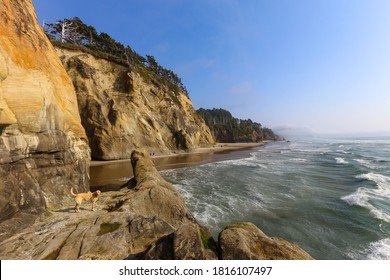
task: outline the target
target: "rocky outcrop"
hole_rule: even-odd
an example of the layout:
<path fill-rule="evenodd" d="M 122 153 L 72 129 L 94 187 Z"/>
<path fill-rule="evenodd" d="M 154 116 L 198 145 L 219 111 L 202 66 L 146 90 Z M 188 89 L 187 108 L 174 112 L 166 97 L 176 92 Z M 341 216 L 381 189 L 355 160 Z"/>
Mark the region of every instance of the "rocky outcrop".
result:
<path fill-rule="evenodd" d="M 219 239 L 219 245 L 215 242 L 208 229 L 198 224 L 187 208 L 183 199 L 173 186 L 162 178 L 147 155 L 140 152 L 132 152 L 132 161 L 135 177 L 120 191 L 103 193 L 98 202 L 96 212 L 91 211 L 89 205 L 82 205 L 80 213 L 75 213 L 71 203 L 68 208 L 62 208 L 48 213 L 41 221 L 0 243 L 0 259 L 151 259 L 155 260 L 172 259 L 180 260 L 247 259 L 311 259 L 311 257 L 300 248 L 280 238 L 271 238 L 267 236 L 251 223 L 244 223 L 230 226 L 221 233 Z"/>
<path fill-rule="evenodd" d="M 182 92 L 173 90 L 144 67 L 135 65 L 131 69 L 109 60 L 96 57 L 92 54 L 77 50 L 72 50 L 56 47 L 57 52 L 73 82 L 76 89 L 82 123 L 86 131 L 89 141 L 93 158 L 103 160 L 129 158 L 131 150 L 143 148 L 156 154 L 167 154 L 172 151 L 189 150 L 200 146 L 213 144 L 214 140 L 203 119 L 198 116 L 189 98 Z"/>
<path fill-rule="evenodd" d="M 253 224 L 249 223 L 241 223 L 229 226 L 222 231 L 219 236 L 219 243 L 221 250 L 221 258 L 225 260 L 309 260 L 313 259 L 309 254 L 297 246 L 279 237 L 269 237 Z"/>
<path fill-rule="evenodd" d="M 116 192 L 104 192 L 97 204 L 98 211 L 94 212 L 90 210 L 90 206 L 82 205 L 80 213 L 74 213 L 73 207 L 59 209 L 51 212 L 46 218 L 16 235 L 0 243 L 0 259 L 217 259 L 216 245 L 209 231 L 198 224 L 185 205 L 184 200 L 171 184 L 167 182 L 161 177 L 148 156 L 140 152 L 133 152 L 132 161 L 136 184 Z"/>
<path fill-rule="evenodd" d="M 55 51 L 37 22 L 32 0 L 0 0 L 0 240 L 6 238 L 19 228 L 34 222 L 36 216 L 46 208 L 54 208 L 63 203 L 63 198 L 71 185 L 78 190 L 85 190 L 89 189 L 88 172 L 90 155 L 85 132 L 81 124 L 74 88 Z"/>

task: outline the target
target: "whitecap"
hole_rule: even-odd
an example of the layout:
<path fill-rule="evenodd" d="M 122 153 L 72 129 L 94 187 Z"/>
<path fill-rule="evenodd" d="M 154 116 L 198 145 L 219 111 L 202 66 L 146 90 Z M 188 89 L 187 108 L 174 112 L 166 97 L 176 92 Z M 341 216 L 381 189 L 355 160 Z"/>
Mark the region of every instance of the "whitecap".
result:
<path fill-rule="evenodd" d="M 339 164 L 348 164 L 348 162 L 343 158 L 338 157 L 336 158 L 335 159 L 338 165 Z"/>
<path fill-rule="evenodd" d="M 355 161 L 366 167 L 371 168 L 371 166 L 372 166 L 370 161 L 369 160 L 359 159 L 355 159 Z"/>
<path fill-rule="evenodd" d="M 376 166 L 372 164 L 372 161 L 371 160 L 359 159 L 354 160 L 359 163 L 361 165 L 367 168 L 372 169 L 376 169 Z"/>
<path fill-rule="evenodd" d="M 385 166 L 378 165 L 379 162 L 379 164 L 383 163 L 377 160 L 373 160 L 359 159 L 355 159 L 355 161 L 359 163 L 361 165 L 367 168 L 374 170 L 382 170 L 386 168 Z"/>
<path fill-rule="evenodd" d="M 330 152 L 330 150 L 329 149 L 317 148 L 314 148 L 310 149 L 299 149 L 295 150 L 295 152 L 302 153 L 309 153 L 320 154 L 324 154 Z"/>
<path fill-rule="evenodd" d="M 360 179 L 364 179 L 369 180 L 374 182 L 378 185 L 384 184 L 390 182 L 390 177 L 388 177 L 384 175 L 371 172 L 370 173 L 362 174 L 356 176 L 356 178 Z"/>
<path fill-rule="evenodd" d="M 349 154 L 351 153 L 344 150 L 337 150 L 336 152 L 344 154 Z"/>
<path fill-rule="evenodd" d="M 350 205 L 357 205 L 368 209 L 373 216 L 383 221 L 390 222 L 390 213 L 384 208 L 379 207 L 374 205 L 376 201 L 387 201 L 390 197 L 390 178 L 386 176 L 380 174 L 372 173 L 357 175 L 356 178 L 368 180 L 372 181 L 376 183 L 377 188 L 360 187 L 354 193 L 340 198 L 345 201 Z"/>
<path fill-rule="evenodd" d="M 390 258 L 390 238 L 386 238 L 373 242 L 369 243 L 366 248 L 358 252 L 356 252 L 349 254 L 352 258 L 356 259 L 377 260 L 389 260 Z"/>
<path fill-rule="evenodd" d="M 390 258 L 390 238 L 386 238 L 375 242 L 370 243 L 367 250 L 367 259 L 372 260 L 389 260 Z"/>
<path fill-rule="evenodd" d="M 253 158 L 245 158 L 247 159 L 229 160 L 223 161 L 214 163 L 214 165 L 219 166 L 236 166 L 253 167 L 257 167 L 259 166 L 257 163 L 253 162 Z"/>
<path fill-rule="evenodd" d="M 291 159 L 290 160 L 290 161 L 297 162 L 306 162 L 309 160 L 302 158 L 293 158 Z"/>
<path fill-rule="evenodd" d="M 350 205 L 356 205 L 368 208 L 371 206 L 367 203 L 369 197 L 366 193 L 365 188 L 359 188 L 357 191 L 349 195 L 340 198 L 349 204 Z"/>

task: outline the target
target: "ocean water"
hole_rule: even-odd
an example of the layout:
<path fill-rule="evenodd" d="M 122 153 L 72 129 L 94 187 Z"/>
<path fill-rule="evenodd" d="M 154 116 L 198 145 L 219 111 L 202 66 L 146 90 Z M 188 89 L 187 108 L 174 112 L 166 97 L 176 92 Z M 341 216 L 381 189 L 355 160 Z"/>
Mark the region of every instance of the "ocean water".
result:
<path fill-rule="evenodd" d="M 252 222 L 270 236 L 279 236 L 300 246 L 317 259 L 390 259 L 390 139 L 302 139 L 289 142 L 275 142 L 253 150 L 248 158 L 220 161 L 197 166 L 162 171 L 162 175 L 179 189 L 197 220 L 211 229 L 216 239 L 222 229 L 229 224 L 242 221 Z"/>

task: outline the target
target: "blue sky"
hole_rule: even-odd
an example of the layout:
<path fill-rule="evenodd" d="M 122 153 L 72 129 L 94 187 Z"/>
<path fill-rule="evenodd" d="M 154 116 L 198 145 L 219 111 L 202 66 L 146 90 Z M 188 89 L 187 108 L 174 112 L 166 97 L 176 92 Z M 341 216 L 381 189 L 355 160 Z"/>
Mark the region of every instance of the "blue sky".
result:
<path fill-rule="evenodd" d="M 55 0 L 45 1 L 33 0 L 39 21 L 53 22 L 60 19 L 78 16 L 86 23 L 94 26 L 100 32 L 106 32 L 118 41 L 133 48 L 142 55 L 152 54 L 161 65 L 174 71 L 180 76 L 188 89 L 195 108 L 225 108 L 240 118 L 250 118 L 272 128 L 281 126 L 304 127 L 319 133 L 390 133 L 390 1 L 384 0 L 240 0 L 143 0 L 114 0 L 110 1 L 88 0 Z"/>

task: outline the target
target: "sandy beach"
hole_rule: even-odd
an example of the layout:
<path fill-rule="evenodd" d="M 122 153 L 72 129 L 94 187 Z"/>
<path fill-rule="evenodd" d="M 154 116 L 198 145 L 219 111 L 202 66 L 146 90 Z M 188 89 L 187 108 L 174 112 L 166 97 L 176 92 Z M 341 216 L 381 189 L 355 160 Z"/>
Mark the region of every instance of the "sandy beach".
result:
<path fill-rule="evenodd" d="M 263 142 L 249 143 L 217 143 L 213 146 L 209 147 L 198 148 L 188 152 L 175 153 L 160 155 L 151 155 L 151 158 L 156 159 L 162 158 L 177 157 L 184 156 L 182 155 L 201 154 L 217 153 L 236 150 L 245 149 L 256 147 L 264 145 L 271 141 L 261 141 Z M 92 160 L 90 165 L 91 167 L 116 163 L 130 161 L 130 159 L 121 159 L 119 160 L 112 160 L 106 161 Z"/>
<path fill-rule="evenodd" d="M 167 155 L 157 155 L 151 156 L 158 170 L 162 170 L 186 167 L 224 160 L 248 157 L 252 149 L 266 144 L 270 141 L 262 141 L 264 142 L 252 143 L 218 143 L 210 147 L 205 147 L 196 149 L 189 152 L 178 153 L 174 153 Z M 121 159 L 123 160 L 103 161 L 91 161 L 90 174 L 90 182 L 91 188 L 105 186 L 110 186 L 114 187 L 123 184 L 133 176 L 130 159 Z"/>
<path fill-rule="evenodd" d="M 236 150 L 245 149 L 261 146 L 265 145 L 267 143 L 271 141 L 261 141 L 263 142 L 249 143 L 218 143 L 216 144 L 212 147 L 203 148 L 199 148 L 192 152 L 193 153 L 216 153 L 220 152 Z"/>

